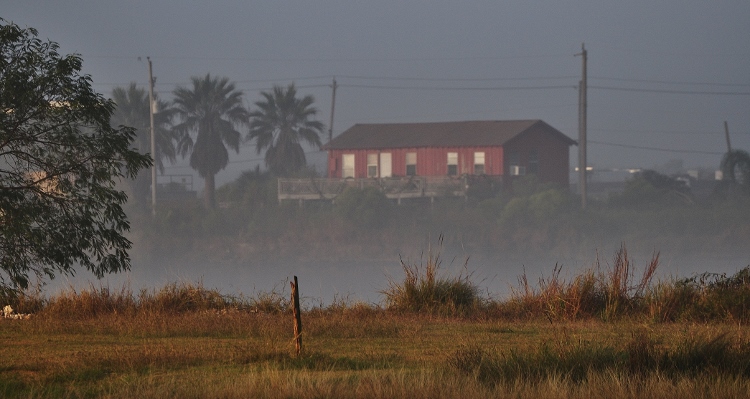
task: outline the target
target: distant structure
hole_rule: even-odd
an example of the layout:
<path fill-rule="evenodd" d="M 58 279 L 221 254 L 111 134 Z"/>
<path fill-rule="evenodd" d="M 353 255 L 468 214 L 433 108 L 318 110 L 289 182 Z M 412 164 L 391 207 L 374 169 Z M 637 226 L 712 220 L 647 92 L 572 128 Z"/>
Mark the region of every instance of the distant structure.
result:
<path fill-rule="evenodd" d="M 491 187 L 508 187 L 514 179 L 529 174 L 535 174 L 541 182 L 553 183 L 565 188 L 569 187 L 569 147 L 577 142 L 541 120 L 514 120 L 510 121 L 473 121 L 432 123 L 356 124 L 322 147 L 328 151 L 327 178 L 278 179 L 278 201 L 297 200 L 301 204 L 309 200 L 334 200 L 349 187 L 364 188 L 370 187 L 380 190 L 385 196 L 398 202 L 407 199 L 428 199 L 432 201 L 441 197 L 467 197 L 472 185 L 478 180 L 489 181 Z"/>
<path fill-rule="evenodd" d="M 328 177 L 343 179 L 382 179 L 413 176 L 426 177 L 458 177 L 464 175 L 483 175 L 500 177 L 505 182 L 527 174 L 536 174 L 540 181 L 554 183 L 565 187 L 569 186 L 569 146 L 577 143 L 558 130 L 541 120 L 510 120 L 506 121 L 474 121 L 419 123 L 356 124 L 326 144 L 323 148 L 328 151 Z"/>

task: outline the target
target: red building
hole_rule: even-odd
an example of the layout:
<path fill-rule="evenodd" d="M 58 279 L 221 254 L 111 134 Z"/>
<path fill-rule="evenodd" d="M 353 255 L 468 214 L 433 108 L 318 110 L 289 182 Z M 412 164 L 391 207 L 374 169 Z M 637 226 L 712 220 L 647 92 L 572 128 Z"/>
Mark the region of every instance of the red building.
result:
<path fill-rule="evenodd" d="M 431 177 L 459 176 L 465 174 L 509 177 L 533 173 L 542 181 L 567 186 L 569 173 L 569 146 L 577 142 L 541 120 L 516 120 L 512 121 L 480 121 L 383 124 L 357 124 L 348 129 L 324 146 L 328 153 L 328 176 L 332 178 L 383 178 L 413 175 Z"/>

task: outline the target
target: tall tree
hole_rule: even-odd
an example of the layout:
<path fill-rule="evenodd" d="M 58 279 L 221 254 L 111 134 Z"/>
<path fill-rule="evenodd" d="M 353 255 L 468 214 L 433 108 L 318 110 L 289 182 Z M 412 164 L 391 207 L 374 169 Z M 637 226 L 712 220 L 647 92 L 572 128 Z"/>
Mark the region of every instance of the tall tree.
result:
<path fill-rule="evenodd" d="M 310 119 L 315 116 L 318 110 L 311 105 L 315 102 L 313 96 L 309 95 L 299 99 L 294 84 L 290 84 L 286 90 L 280 86 L 274 86 L 271 93 L 265 92 L 260 93 L 266 100 L 256 102 L 257 110 L 250 112 L 250 129 L 247 137 L 248 141 L 255 139 L 258 154 L 265 150 L 265 163 L 271 172 L 277 175 L 284 176 L 298 171 L 306 165 L 306 157 L 301 143 L 305 142 L 318 148 L 321 146 L 320 136 L 323 132 L 324 127 L 323 123 Z"/>
<path fill-rule="evenodd" d="M 123 235 L 130 227 L 121 206 L 127 199 L 126 194 L 116 188 L 120 178 L 133 178 L 139 170 L 151 165 L 151 158 L 131 149 L 136 132 L 130 127 L 112 128 L 110 121 L 115 105 L 92 89 L 90 76 L 81 74 L 82 60 L 78 55 L 60 56 L 56 42 L 39 40 L 36 29 L 19 27 L 0 19 L 0 288 L 27 288 L 30 275 L 52 278 L 57 274 L 72 275 L 78 267 L 87 269 L 97 276 L 128 269 L 131 261 L 127 252 L 132 243 Z"/>
<path fill-rule="evenodd" d="M 112 97 L 117 107 L 112 118 L 112 125 L 119 125 L 134 127 L 137 135 L 134 145 L 138 152 L 142 154 L 151 154 L 149 96 L 147 90 L 137 87 L 135 83 L 131 83 L 127 88 L 117 87 L 113 90 Z M 155 147 L 154 162 L 160 172 L 164 173 L 164 159 L 174 163 L 176 157 L 176 149 L 175 145 L 177 137 L 174 131 L 170 127 L 173 114 L 168 103 L 155 98 L 156 110 L 154 117 Z M 136 201 L 142 205 L 146 205 L 151 181 L 151 177 L 147 170 L 142 170 L 135 179 L 129 181 Z"/>
<path fill-rule="evenodd" d="M 742 185 L 747 188 L 750 188 L 750 153 L 743 150 L 733 150 L 724 154 L 721 163 L 721 169 L 725 180 Z"/>
<path fill-rule="evenodd" d="M 178 87 L 174 92 L 174 110 L 181 121 L 172 128 L 179 136 L 177 151 L 183 156 L 190 152 L 190 166 L 198 172 L 205 180 L 204 198 L 206 207 L 211 209 L 215 207 L 215 175 L 228 165 L 228 147 L 239 153 L 241 135 L 236 127 L 247 123 L 249 113 L 242 105 L 242 93 L 236 90 L 234 84 L 230 83 L 227 78 L 213 78 L 208 74 L 204 77 L 192 77 L 192 89 Z"/>

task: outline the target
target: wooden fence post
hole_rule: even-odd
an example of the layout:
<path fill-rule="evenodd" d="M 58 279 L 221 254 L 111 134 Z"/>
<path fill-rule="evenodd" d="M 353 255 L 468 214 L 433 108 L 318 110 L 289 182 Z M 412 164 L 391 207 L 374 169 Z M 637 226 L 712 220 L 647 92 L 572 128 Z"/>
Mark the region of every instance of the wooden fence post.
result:
<path fill-rule="evenodd" d="M 297 276 L 294 276 L 294 282 L 290 282 L 291 288 L 291 297 L 293 310 L 294 320 L 294 329 L 295 343 L 296 355 L 299 356 L 301 352 L 302 348 L 302 329 L 301 316 L 299 294 L 299 290 Z"/>

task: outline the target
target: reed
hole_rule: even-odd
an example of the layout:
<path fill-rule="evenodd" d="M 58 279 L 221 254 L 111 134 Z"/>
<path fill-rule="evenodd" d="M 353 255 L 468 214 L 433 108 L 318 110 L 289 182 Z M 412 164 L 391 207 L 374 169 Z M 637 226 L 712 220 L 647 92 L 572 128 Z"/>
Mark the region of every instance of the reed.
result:
<path fill-rule="evenodd" d="M 393 311 L 424 312 L 448 315 L 464 315 L 474 312 L 482 306 L 483 302 L 479 295 L 479 288 L 471 279 L 471 274 L 468 270 L 468 258 L 457 276 L 440 276 L 442 261 L 439 250 L 433 252 L 430 246 L 426 259 L 418 264 L 410 264 L 401 259 L 401 265 L 404 272 L 404 277 L 402 281 L 389 280 L 388 288 L 380 293 L 384 295 L 386 308 Z M 442 235 L 437 242 L 442 245 Z"/>

